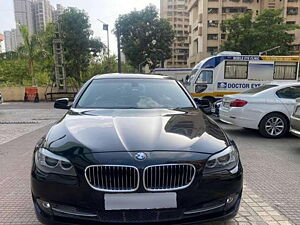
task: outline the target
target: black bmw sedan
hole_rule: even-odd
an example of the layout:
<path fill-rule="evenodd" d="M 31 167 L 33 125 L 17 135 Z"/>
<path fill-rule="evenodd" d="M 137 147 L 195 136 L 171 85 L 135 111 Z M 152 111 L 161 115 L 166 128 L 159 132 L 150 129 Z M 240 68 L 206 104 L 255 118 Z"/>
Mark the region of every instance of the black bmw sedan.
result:
<path fill-rule="evenodd" d="M 68 104 L 68 99 L 60 99 L 55 102 L 55 108 L 69 109 L 66 115 L 52 127 L 48 133 L 37 144 L 34 151 L 31 178 L 31 188 L 34 206 L 38 219 L 44 223 L 97 224 L 135 223 L 180 224 L 190 224 L 202 221 L 225 219 L 235 216 L 239 207 L 242 191 L 243 173 L 238 151 L 235 144 L 217 124 L 199 110 L 203 106 L 201 101 L 194 101 L 181 84 L 175 80 L 163 76 L 128 74 L 108 74 L 94 77 L 85 84 L 77 95 L 72 105 Z"/>

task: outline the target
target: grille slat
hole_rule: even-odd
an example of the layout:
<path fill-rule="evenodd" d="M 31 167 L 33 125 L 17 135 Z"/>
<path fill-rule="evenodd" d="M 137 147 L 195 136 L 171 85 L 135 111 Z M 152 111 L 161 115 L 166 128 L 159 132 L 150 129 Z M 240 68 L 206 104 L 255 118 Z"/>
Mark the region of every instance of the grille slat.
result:
<path fill-rule="evenodd" d="M 86 179 L 88 183 L 93 189 L 101 191 L 114 192 L 131 192 L 137 190 L 139 183 L 139 172 L 137 168 L 130 166 L 108 165 L 94 165 L 86 168 L 85 173 Z"/>
<path fill-rule="evenodd" d="M 182 189 L 188 187 L 192 182 L 195 176 L 196 171 L 195 167 L 191 164 L 165 164 L 161 165 L 156 165 L 150 166 L 145 168 L 143 177 L 144 179 L 144 186 L 146 190 L 151 191 L 156 191 L 175 190 Z"/>

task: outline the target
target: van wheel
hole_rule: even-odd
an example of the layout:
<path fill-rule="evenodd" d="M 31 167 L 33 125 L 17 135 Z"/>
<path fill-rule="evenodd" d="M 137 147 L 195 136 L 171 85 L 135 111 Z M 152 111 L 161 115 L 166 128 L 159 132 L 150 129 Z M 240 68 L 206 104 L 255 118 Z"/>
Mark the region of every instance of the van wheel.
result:
<path fill-rule="evenodd" d="M 271 114 L 267 114 L 261 121 L 259 127 L 259 131 L 262 136 L 269 138 L 279 138 L 285 135 L 288 131 L 289 127 L 289 123 L 286 117 L 283 115 L 279 113 L 269 113 Z"/>

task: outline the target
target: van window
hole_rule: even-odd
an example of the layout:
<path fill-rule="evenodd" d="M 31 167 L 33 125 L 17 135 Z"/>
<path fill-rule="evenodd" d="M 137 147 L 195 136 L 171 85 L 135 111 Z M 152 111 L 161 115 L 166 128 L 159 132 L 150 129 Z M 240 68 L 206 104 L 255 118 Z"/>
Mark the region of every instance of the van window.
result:
<path fill-rule="evenodd" d="M 297 67 L 298 63 L 296 62 L 275 62 L 274 65 L 274 72 L 273 79 L 276 80 L 296 80 L 297 74 Z"/>
<path fill-rule="evenodd" d="M 225 69 L 224 78 L 227 79 L 247 79 L 248 75 L 248 61 L 226 61 L 225 64 Z"/>
<path fill-rule="evenodd" d="M 207 84 L 212 84 L 213 82 L 213 71 L 209 70 L 203 70 L 198 77 L 196 83 Z"/>

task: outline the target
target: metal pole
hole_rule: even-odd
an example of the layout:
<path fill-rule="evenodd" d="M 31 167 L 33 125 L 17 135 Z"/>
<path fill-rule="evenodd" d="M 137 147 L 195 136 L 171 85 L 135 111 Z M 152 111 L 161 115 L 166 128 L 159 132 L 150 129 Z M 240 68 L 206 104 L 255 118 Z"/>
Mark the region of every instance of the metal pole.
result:
<path fill-rule="evenodd" d="M 108 58 L 110 56 L 109 43 L 109 29 L 107 29 L 107 42 L 108 54 Z M 107 24 L 107 26 L 108 26 L 108 25 Z"/>
<path fill-rule="evenodd" d="M 118 55 L 118 73 L 121 73 L 122 72 L 121 63 L 121 56 L 120 41 L 120 34 L 118 29 L 117 32 L 117 41 Z"/>

